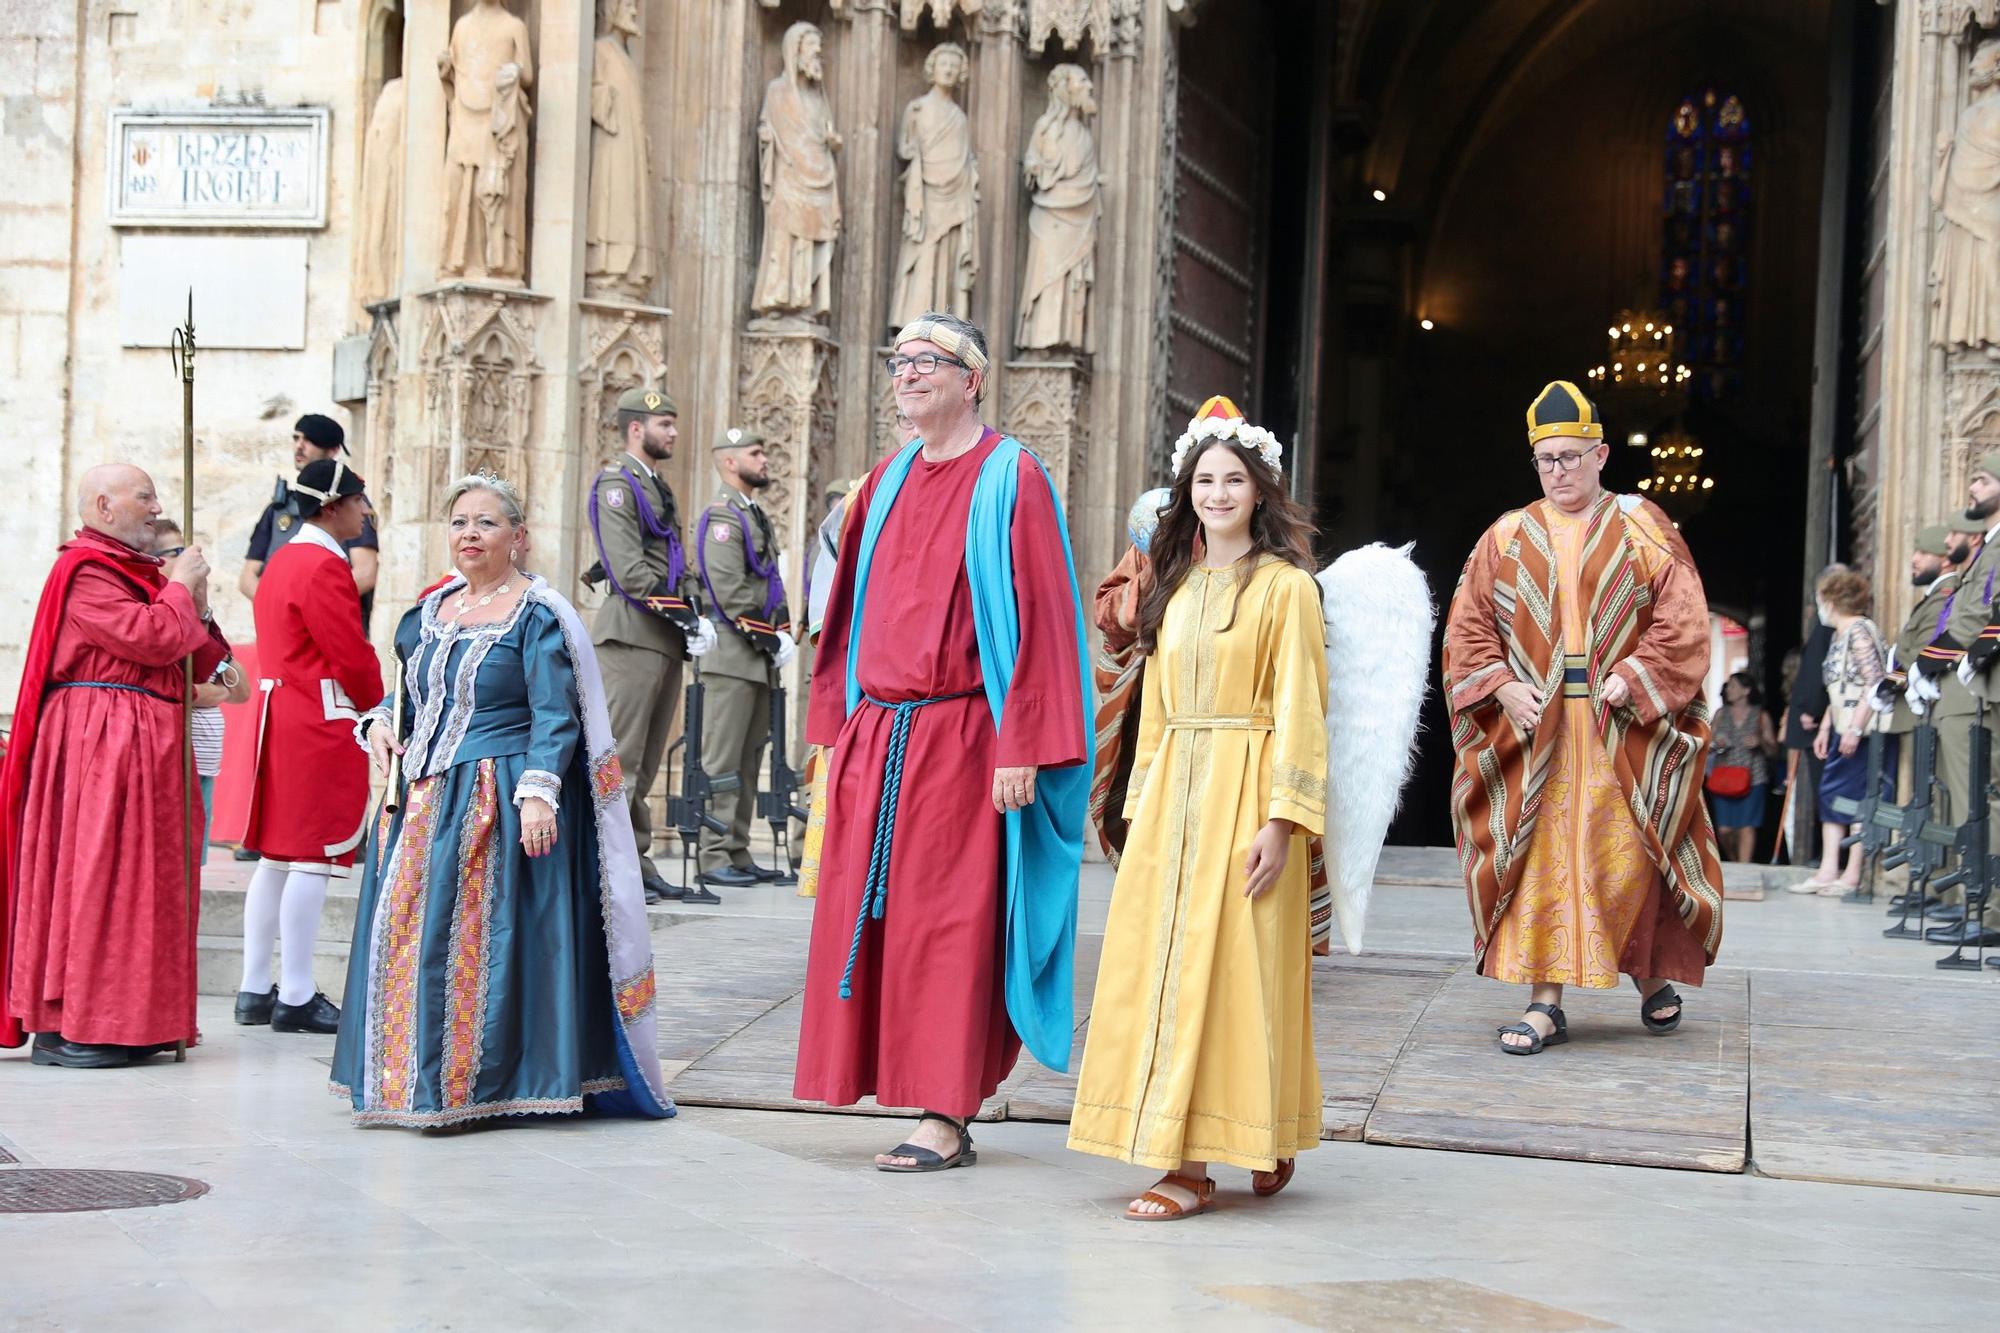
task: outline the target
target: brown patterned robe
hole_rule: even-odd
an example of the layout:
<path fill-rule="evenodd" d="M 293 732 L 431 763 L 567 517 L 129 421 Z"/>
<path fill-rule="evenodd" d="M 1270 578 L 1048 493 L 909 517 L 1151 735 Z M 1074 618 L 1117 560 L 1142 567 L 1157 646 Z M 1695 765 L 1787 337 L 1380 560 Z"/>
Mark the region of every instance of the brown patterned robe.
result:
<path fill-rule="evenodd" d="M 1701 689 L 1708 665 L 1706 599 L 1686 545 L 1664 513 L 1643 499 L 1606 495 L 1585 515 L 1569 517 L 1543 501 L 1502 517 L 1481 539 L 1465 566 L 1447 621 L 1443 666 L 1457 767 L 1452 798 L 1455 833 L 1475 928 L 1475 957 L 1482 972 L 1512 980 L 1614 986 L 1619 972 L 1697 982 L 1720 946 L 1722 881 L 1716 842 L 1700 792 L 1709 733 Z M 1509 679 L 1530 683 L 1551 699 L 1541 727 L 1524 737 L 1492 697 Z M 1613 673 L 1626 680 L 1631 702 L 1614 710 L 1603 701 L 1603 686 Z M 1507 936 L 1507 965 L 1495 972 L 1491 945 Z M 1526 881 L 1535 901 L 1516 902 Z M 1507 921 L 1510 910 L 1535 922 Z"/>

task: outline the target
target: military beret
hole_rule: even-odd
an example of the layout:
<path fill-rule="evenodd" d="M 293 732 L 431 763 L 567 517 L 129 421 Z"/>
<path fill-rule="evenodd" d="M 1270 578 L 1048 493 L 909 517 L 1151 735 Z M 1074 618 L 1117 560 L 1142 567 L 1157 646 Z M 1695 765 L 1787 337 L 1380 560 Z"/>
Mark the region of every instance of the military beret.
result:
<path fill-rule="evenodd" d="M 1951 530 L 1946 524 L 1928 524 L 1920 528 L 1915 536 L 1914 546 L 1915 552 L 1936 556 L 1943 556 L 1947 554 L 1948 541 Z"/>
<path fill-rule="evenodd" d="M 1991 519 L 1973 517 L 1962 511 L 1953 515 L 1942 525 L 1948 533 L 1983 535 L 1992 524 Z"/>
<path fill-rule="evenodd" d="M 678 416 L 678 410 L 674 400 L 662 389 L 635 387 L 624 392 L 619 398 L 616 405 L 616 411 L 653 415 Z"/>
<path fill-rule="evenodd" d="M 750 429 L 735 427 L 730 427 L 719 432 L 712 446 L 712 451 L 748 447 L 766 443 L 761 435 Z"/>

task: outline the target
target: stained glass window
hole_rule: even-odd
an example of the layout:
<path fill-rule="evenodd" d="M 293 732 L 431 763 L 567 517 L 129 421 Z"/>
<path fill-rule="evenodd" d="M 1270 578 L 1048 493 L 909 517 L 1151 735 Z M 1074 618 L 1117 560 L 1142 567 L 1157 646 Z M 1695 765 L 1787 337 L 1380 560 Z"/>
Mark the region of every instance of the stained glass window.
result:
<path fill-rule="evenodd" d="M 1751 125 L 1740 97 L 1708 88 L 1680 100 L 1670 117 L 1665 144 L 1661 301 L 1674 325 L 1686 334 L 1681 345 L 1693 373 L 1692 392 L 1702 398 L 1717 399 L 1740 387 L 1744 338 L 1743 297 L 1747 289 L 1748 237 L 1753 203 Z"/>

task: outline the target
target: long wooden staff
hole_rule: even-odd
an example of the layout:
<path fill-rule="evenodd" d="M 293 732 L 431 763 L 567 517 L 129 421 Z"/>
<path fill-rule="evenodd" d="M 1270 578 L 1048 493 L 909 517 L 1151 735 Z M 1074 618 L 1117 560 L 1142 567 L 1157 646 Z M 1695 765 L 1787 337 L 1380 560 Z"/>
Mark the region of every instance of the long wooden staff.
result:
<path fill-rule="evenodd" d="M 182 714 L 183 844 L 183 884 L 184 930 L 189 948 L 193 951 L 194 894 L 199 880 L 192 823 L 187 817 L 195 790 L 192 727 L 195 685 L 193 653 L 183 659 L 184 695 Z M 192 292 L 190 287 L 186 323 L 173 331 L 171 346 L 173 363 L 181 381 L 183 410 L 182 529 L 184 543 L 192 543 L 194 535 L 193 518 L 193 410 L 196 342 L 192 313 Z M 184 1035 L 176 1041 L 175 1062 L 186 1062 L 187 1041 Z"/>

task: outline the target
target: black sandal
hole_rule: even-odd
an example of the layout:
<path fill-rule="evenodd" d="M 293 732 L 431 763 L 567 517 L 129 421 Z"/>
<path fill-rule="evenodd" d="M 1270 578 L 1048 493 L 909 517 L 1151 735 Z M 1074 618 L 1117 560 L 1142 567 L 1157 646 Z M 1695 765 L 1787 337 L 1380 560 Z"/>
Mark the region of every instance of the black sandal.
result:
<path fill-rule="evenodd" d="M 1672 985 L 1668 984 L 1642 1001 L 1641 1012 L 1642 1023 L 1651 1034 L 1662 1035 L 1671 1032 L 1678 1026 L 1682 1017 L 1682 1001 Z M 1672 1005 L 1675 1011 L 1670 1019 L 1658 1020 L 1652 1017 L 1652 1010 Z"/>
<path fill-rule="evenodd" d="M 1512 1045 L 1503 1041 L 1499 1043 L 1504 1052 L 1515 1055 L 1531 1055 L 1540 1053 L 1545 1047 L 1565 1043 L 1568 1039 L 1566 1019 L 1560 1006 L 1543 1003 L 1530 1003 L 1526 1012 L 1539 1012 L 1550 1018 L 1554 1024 L 1554 1030 L 1545 1037 L 1525 1020 L 1497 1028 L 1497 1032 L 1502 1035 L 1511 1034 L 1522 1035 L 1531 1039 L 1527 1045 Z"/>
<path fill-rule="evenodd" d="M 958 1150 L 948 1158 L 929 1148 L 906 1142 L 899 1144 L 883 1156 L 914 1158 L 915 1165 L 893 1165 L 877 1162 L 878 1171 L 894 1173 L 927 1173 L 976 1164 L 977 1154 L 973 1147 L 973 1141 L 965 1124 L 939 1113 L 925 1112 L 918 1122 L 935 1121 L 951 1126 L 959 1137 Z"/>

